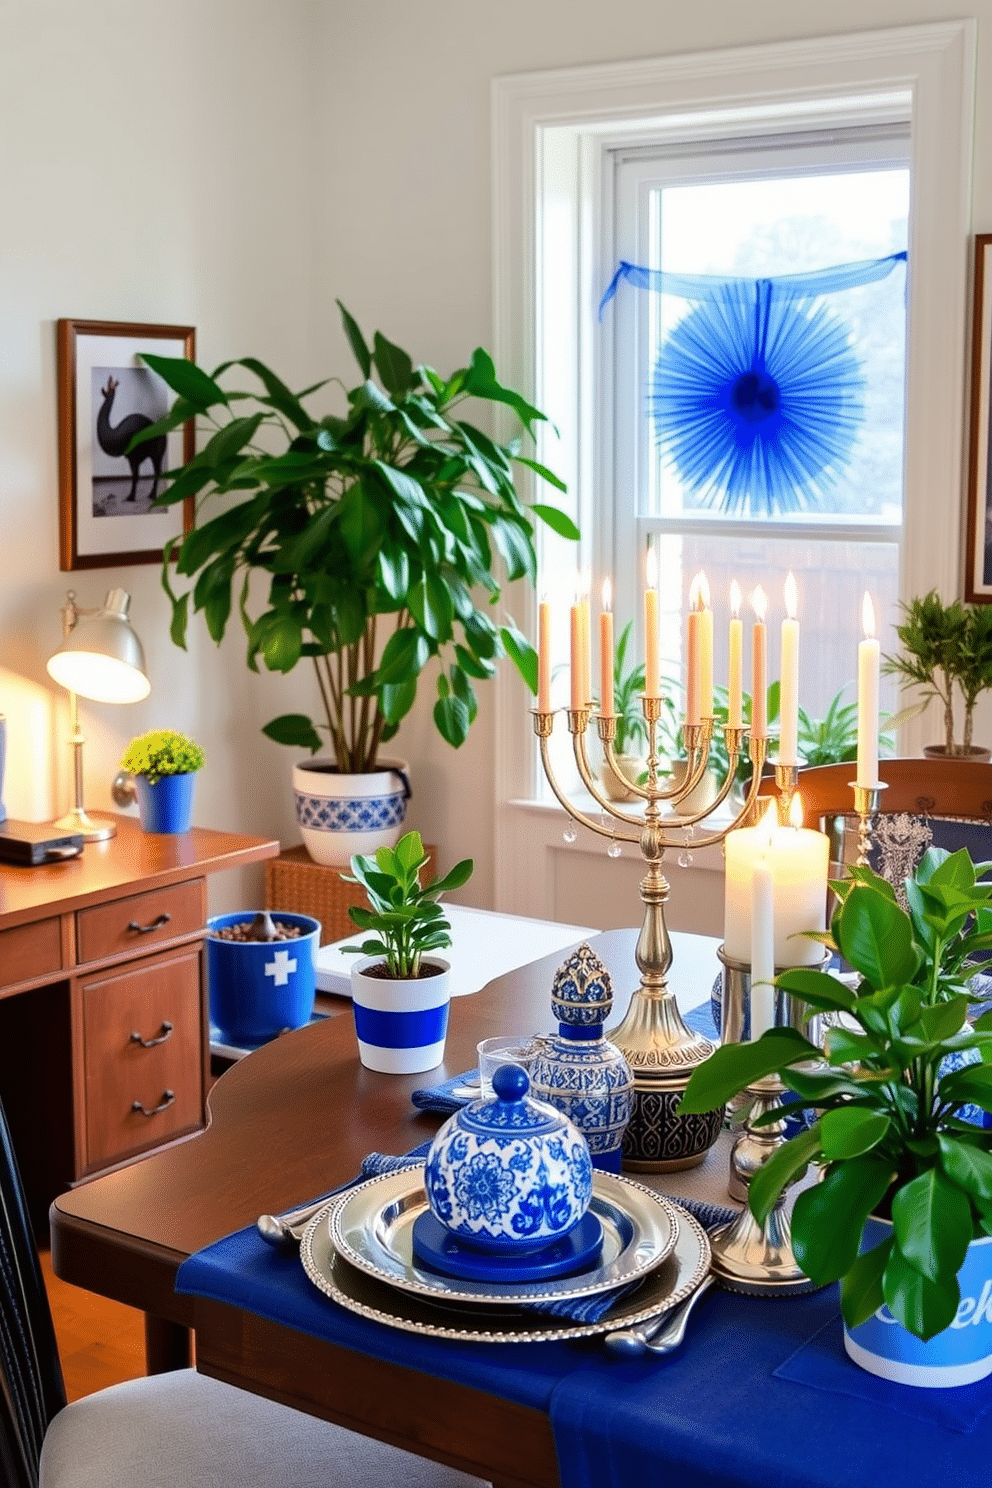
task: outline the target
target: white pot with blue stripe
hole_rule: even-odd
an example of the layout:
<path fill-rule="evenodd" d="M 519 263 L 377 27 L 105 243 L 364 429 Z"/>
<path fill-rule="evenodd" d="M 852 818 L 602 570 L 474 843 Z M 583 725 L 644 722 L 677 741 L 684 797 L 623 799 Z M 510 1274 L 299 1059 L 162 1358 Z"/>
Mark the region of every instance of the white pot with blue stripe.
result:
<path fill-rule="evenodd" d="M 440 970 L 411 980 L 369 975 L 369 968 L 385 965 L 379 956 L 364 957 L 351 968 L 353 1009 L 360 1059 L 365 1067 L 379 1072 L 401 1074 L 419 1073 L 436 1067 L 443 1062 L 450 998 L 450 964 L 432 954 L 428 964 Z"/>
<path fill-rule="evenodd" d="M 340 773 L 333 760 L 320 758 L 297 763 L 292 774 L 297 819 L 305 847 L 314 861 L 327 866 L 348 868 L 353 854 L 372 855 L 382 846 L 394 846 L 401 834 L 411 792 L 405 761 L 383 760 L 374 771 L 358 774 Z"/>

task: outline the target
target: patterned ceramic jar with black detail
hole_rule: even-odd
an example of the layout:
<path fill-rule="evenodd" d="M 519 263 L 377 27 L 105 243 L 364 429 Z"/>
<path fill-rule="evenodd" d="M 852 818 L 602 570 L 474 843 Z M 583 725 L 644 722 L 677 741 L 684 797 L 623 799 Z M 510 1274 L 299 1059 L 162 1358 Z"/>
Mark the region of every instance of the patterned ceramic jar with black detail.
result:
<path fill-rule="evenodd" d="M 592 1195 L 592 1167 L 587 1140 L 559 1110 L 528 1096 L 529 1078 L 520 1066 L 502 1064 L 493 1075 L 494 1097 L 472 1103 L 446 1120 L 431 1145 L 425 1165 L 425 1187 L 430 1208 L 439 1222 L 462 1242 L 485 1252 L 521 1255 L 547 1246 L 570 1233 L 587 1211 Z"/>

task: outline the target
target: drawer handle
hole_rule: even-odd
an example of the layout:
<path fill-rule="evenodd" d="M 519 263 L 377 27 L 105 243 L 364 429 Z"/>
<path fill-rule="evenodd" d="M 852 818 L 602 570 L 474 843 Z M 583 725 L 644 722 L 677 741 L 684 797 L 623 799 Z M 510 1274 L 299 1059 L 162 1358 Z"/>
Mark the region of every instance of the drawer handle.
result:
<path fill-rule="evenodd" d="M 166 1110 L 175 1100 L 175 1092 L 170 1089 L 166 1089 L 163 1094 L 163 1098 L 160 1104 L 153 1108 L 146 1108 L 141 1101 L 136 1099 L 132 1103 L 131 1108 L 132 1112 L 139 1113 L 145 1117 L 152 1117 Z"/>
<path fill-rule="evenodd" d="M 173 1024 L 168 1020 L 163 1020 L 161 1027 L 161 1034 L 150 1039 L 144 1039 L 137 1030 L 131 1032 L 129 1041 L 136 1043 L 143 1048 L 151 1048 L 161 1044 L 168 1040 L 173 1031 Z"/>
<path fill-rule="evenodd" d="M 133 920 L 128 922 L 127 929 L 132 932 L 140 934 L 146 934 L 152 932 L 161 928 L 168 924 L 171 918 L 169 913 L 163 912 L 157 916 L 155 920 L 146 925 L 141 925 Z"/>

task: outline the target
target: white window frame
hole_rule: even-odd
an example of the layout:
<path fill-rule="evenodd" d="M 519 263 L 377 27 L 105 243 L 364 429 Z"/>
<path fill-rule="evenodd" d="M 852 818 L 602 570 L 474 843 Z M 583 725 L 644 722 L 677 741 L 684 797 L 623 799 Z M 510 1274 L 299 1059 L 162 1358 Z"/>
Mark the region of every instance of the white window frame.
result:
<path fill-rule="evenodd" d="M 970 20 L 494 79 L 493 85 L 494 343 L 500 372 L 550 413 L 562 437 L 539 452 L 568 482 L 570 507 L 583 531 L 582 564 L 612 551 L 612 502 L 594 500 L 613 464 L 611 449 L 597 449 L 591 435 L 597 403 L 614 398 L 608 372 L 597 385 L 594 358 L 586 353 L 587 337 L 605 334 L 588 312 L 615 265 L 606 212 L 587 207 L 602 200 L 610 148 L 659 138 L 696 140 L 771 129 L 882 123 L 910 117 L 912 190 L 909 238 L 905 504 L 900 589 L 903 598 L 933 587 L 948 597 L 958 592 L 963 562 L 960 542 L 965 400 L 964 388 L 976 24 Z M 496 907 L 513 913 L 554 914 L 552 847 L 561 845 L 561 814 L 533 801 L 537 762 L 526 716 L 532 701 L 503 667 L 496 682 Z M 549 297 L 553 295 L 559 334 L 552 356 L 540 341 Z M 898 741 L 906 754 L 920 750 L 923 726 L 907 724 Z M 527 592 L 516 605 L 534 634 L 535 597 Z"/>

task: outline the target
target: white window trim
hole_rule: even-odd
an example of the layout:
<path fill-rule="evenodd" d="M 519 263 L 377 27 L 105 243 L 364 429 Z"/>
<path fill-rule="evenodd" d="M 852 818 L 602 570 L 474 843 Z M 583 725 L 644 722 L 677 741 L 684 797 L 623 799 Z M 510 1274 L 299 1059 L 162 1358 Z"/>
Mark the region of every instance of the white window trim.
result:
<path fill-rule="evenodd" d="M 845 123 L 883 121 L 910 104 L 913 186 L 909 239 L 905 521 L 900 586 L 904 598 L 933 587 L 948 597 L 958 592 L 963 562 L 960 539 L 965 405 L 964 390 L 976 22 L 970 20 L 499 78 L 492 85 L 494 254 L 493 259 L 494 343 L 500 374 L 541 401 L 537 287 L 543 255 L 553 253 L 556 270 L 551 289 L 574 304 L 575 345 L 557 348 L 563 379 L 552 400 L 563 432 L 563 445 L 542 452 L 569 483 L 571 507 L 585 534 L 584 562 L 611 549 L 609 504 L 592 505 L 597 479 L 588 444 L 594 399 L 612 397 L 610 387 L 593 387 L 581 378 L 581 336 L 591 333 L 577 307 L 591 304 L 614 267 L 612 248 L 579 213 L 579 179 L 587 191 L 602 191 L 607 147 L 657 134 L 715 137 L 746 119 L 759 131 L 778 119 L 800 128 L 838 115 Z M 560 843 L 561 810 L 535 811 L 532 802 L 534 750 L 525 719 L 532 700 L 503 667 L 496 688 L 496 907 L 507 912 L 552 913 L 549 852 Z M 536 597 L 528 591 L 516 602 L 521 622 L 534 634 Z M 920 751 L 923 725 L 913 723 L 899 737 L 902 752 Z M 541 210 L 544 182 L 560 185 L 553 212 Z"/>

